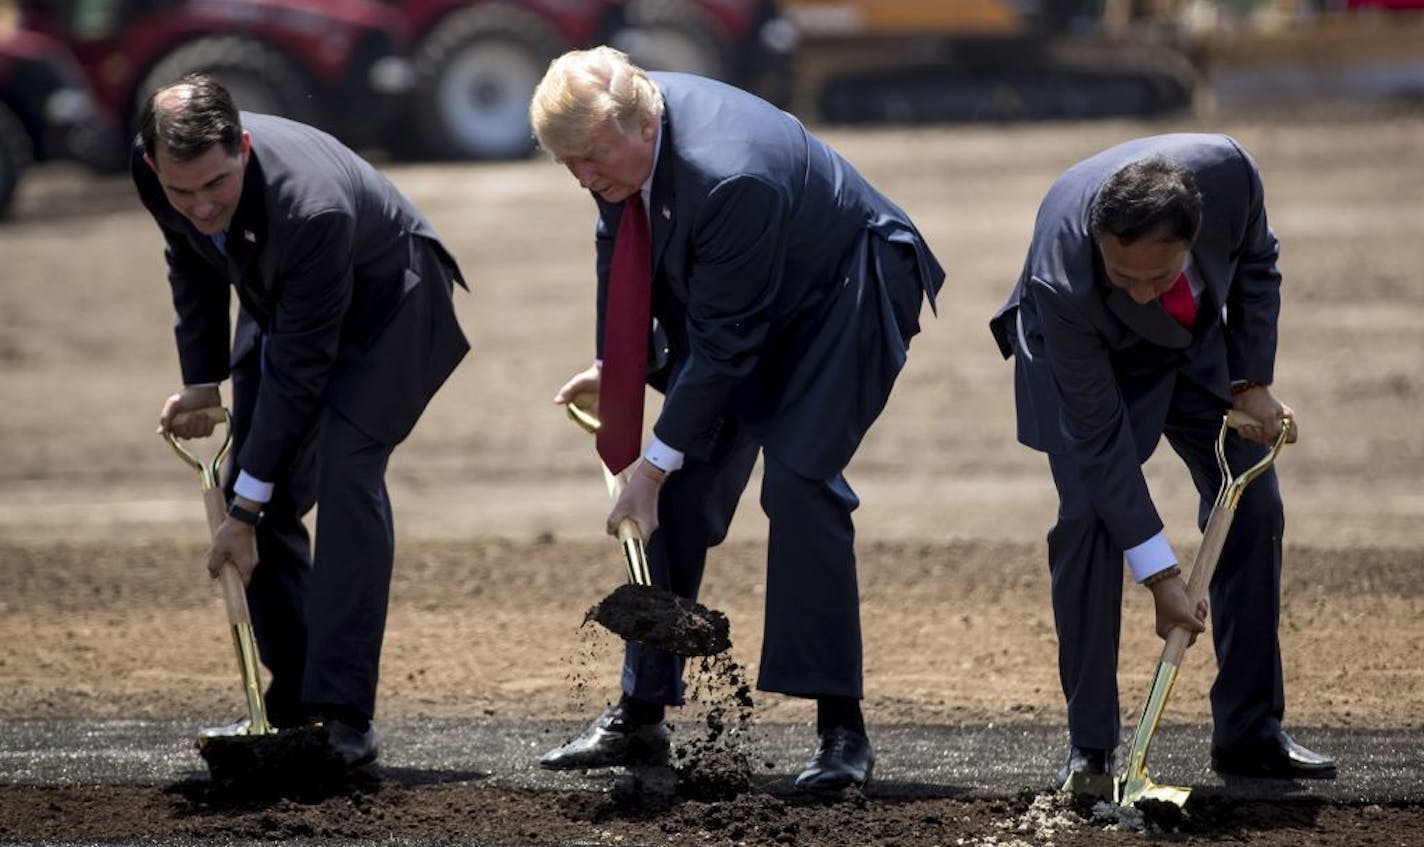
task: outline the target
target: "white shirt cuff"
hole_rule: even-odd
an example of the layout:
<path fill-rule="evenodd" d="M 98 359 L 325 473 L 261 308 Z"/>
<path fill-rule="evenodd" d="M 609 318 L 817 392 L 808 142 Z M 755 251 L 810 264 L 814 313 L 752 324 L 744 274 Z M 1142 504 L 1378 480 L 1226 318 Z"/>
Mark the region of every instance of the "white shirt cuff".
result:
<path fill-rule="evenodd" d="M 1177 560 L 1166 538 L 1164 531 L 1160 531 L 1142 543 L 1126 550 L 1125 555 L 1135 581 L 1140 583 L 1156 573 L 1177 564 Z"/>
<path fill-rule="evenodd" d="M 670 473 L 681 468 L 684 462 L 684 453 L 669 446 L 653 435 L 644 453 L 644 459 L 658 469 L 666 473 Z"/>
<path fill-rule="evenodd" d="M 251 501 L 264 504 L 271 500 L 274 487 L 273 483 L 261 481 L 251 476 L 245 471 L 240 471 L 234 486 L 235 493 Z"/>

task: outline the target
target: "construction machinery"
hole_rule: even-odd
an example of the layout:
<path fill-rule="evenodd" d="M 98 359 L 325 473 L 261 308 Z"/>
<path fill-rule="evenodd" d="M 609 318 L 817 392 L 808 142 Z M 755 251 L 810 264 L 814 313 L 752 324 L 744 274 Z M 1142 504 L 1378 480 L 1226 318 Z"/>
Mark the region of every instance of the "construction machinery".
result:
<path fill-rule="evenodd" d="M 1189 106 L 1200 81 L 1199 57 L 1174 22 L 1172 2 L 1140 3 L 1109 0 L 782 0 L 782 12 L 798 30 L 794 108 L 801 114 L 835 122 L 858 123 L 1044 119 L 1153 114 Z"/>

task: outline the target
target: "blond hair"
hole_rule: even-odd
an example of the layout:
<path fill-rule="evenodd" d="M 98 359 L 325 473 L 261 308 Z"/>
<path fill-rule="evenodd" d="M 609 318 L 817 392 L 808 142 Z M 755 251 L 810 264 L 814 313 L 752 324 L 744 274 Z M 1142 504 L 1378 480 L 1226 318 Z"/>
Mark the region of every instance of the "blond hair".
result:
<path fill-rule="evenodd" d="M 625 53 L 605 45 L 587 50 L 570 51 L 552 61 L 545 75 L 535 91 L 530 106 L 531 124 L 540 146 L 559 159 L 586 154 L 590 134 L 611 119 L 624 134 L 638 130 L 641 118 L 660 122 L 663 109 L 661 94 L 644 70 L 633 64 Z"/>

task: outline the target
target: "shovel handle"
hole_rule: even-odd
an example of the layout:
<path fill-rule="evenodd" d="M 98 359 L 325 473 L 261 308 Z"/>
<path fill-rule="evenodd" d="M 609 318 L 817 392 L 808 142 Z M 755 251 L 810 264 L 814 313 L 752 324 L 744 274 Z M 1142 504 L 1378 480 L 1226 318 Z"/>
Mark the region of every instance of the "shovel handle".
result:
<path fill-rule="evenodd" d="M 218 477 L 221 465 L 232 445 L 231 417 L 227 409 L 222 407 L 209 407 L 204 409 L 181 413 L 174 417 L 175 422 L 186 420 L 193 416 L 205 417 L 217 424 L 227 424 L 223 441 L 217 452 L 209 460 L 204 460 L 184 446 L 172 432 L 163 433 L 165 438 L 178 456 L 187 464 L 199 473 L 201 486 L 204 491 L 218 487 Z"/>
<path fill-rule="evenodd" d="M 1280 432 L 1274 445 L 1260 461 L 1239 475 L 1233 474 L 1226 461 L 1224 448 L 1227 429 L 1239 429 L 1246 426 L 1261 426 L 1260 422 L 1246 413 L 1232 409 L 1225 414 L 1217 445 L 1217 459 L 1222 476 L 1221 487 L 1195 556 L 1187 587 L 1188 597 L 1193 607 L 1206 597 L 1225 541 L 1234 519 L 1236 505 L 1246 485 L 1270 467 L 1291 435 L 1294 423 L 1289 419 L 1283 420 Z M 1179 668 L 1192 635 L 1184 628 L 1175 628 L 1168 634 L 1161 660 Z"/>
<path fill-rule="evenodd" d="M 649 587 L 652 583 L 641 532 L 636 522 L 630 518 L 624 518 L 617 526 L 617 536 L 623 550 L 629 583 Z M 569 418 L 582 429 L 590 434 L 597 435 L 601 425 L 600 419 L 587 407 L 597 398 L 592 395 L 581 394 L 565 405 Z M 600 463 L 611 500 L 616 502 L 626 483 L 625 473 L 613 474 L 607 466 Z"/>
<path fill-rule="evenodd" d="M 237 567 L 228 561 L 219 569 L 218 578 L 221 583 L 227 617 L 230 624 L 250 624 L 250 614 L 246 600 L 244 587 Z M 224 495 L 220 488 L 208 488 L 203 493 L 205 509 L 211 537 L 226 518 L 226 507 Z"/>

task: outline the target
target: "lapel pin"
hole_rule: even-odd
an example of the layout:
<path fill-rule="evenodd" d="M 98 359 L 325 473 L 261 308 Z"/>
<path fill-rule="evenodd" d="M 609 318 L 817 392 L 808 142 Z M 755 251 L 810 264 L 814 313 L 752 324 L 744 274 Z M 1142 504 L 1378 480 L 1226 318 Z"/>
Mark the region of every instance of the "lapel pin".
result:
<path fill-rule="evenodd" d="M 670 208 L 665 205 L 661 207 L 661 213 L 665 220 L 670 220 L 671 214 Z"/>
<path fill-rule="evenodd" d="M 256 242 L 255 232 L 248 230 L 244 230 L 244 238 L 247 242 L 252 243 Z"/>

